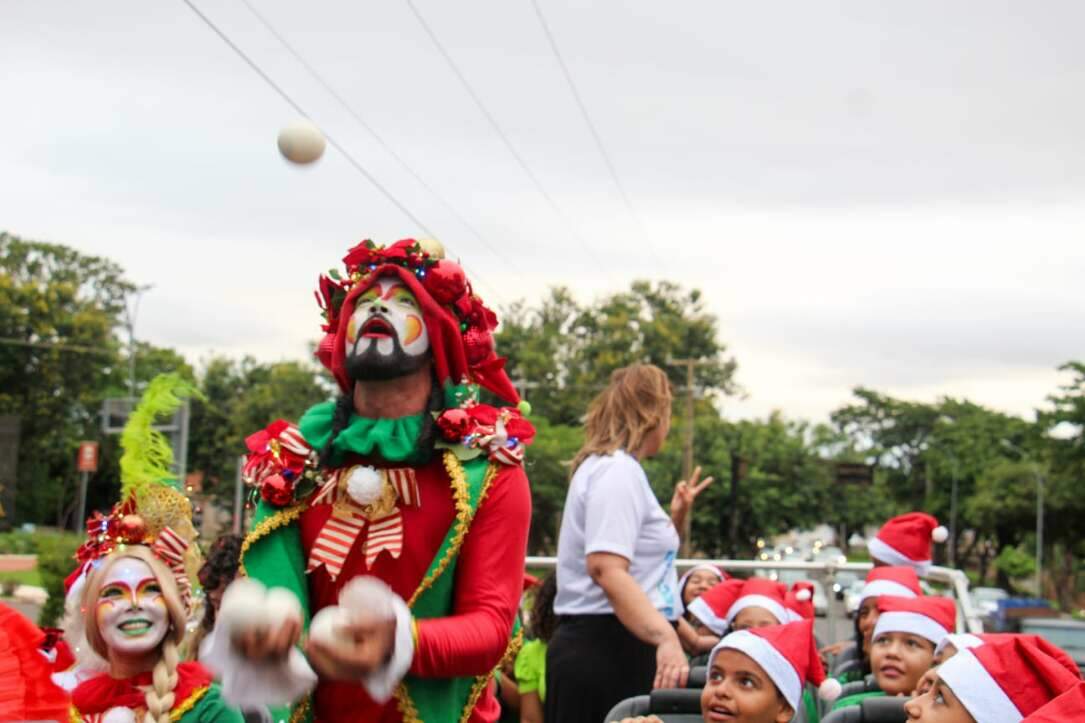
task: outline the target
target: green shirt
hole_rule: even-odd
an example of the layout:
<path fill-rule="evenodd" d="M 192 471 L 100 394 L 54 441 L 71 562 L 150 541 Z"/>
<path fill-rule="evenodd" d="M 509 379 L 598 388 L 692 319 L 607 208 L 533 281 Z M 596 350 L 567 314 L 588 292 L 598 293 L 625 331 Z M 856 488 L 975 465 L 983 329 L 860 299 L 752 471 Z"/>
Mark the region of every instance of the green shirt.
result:
<path fill-rule="evenodd" d="M 515 673 L 520 695 L 537 691 L 540 701 L 545 701 L 546 677 L 546 659 L 547 643 L 541 640 L 530 640 L 523 645 L 515 660 Z"/>

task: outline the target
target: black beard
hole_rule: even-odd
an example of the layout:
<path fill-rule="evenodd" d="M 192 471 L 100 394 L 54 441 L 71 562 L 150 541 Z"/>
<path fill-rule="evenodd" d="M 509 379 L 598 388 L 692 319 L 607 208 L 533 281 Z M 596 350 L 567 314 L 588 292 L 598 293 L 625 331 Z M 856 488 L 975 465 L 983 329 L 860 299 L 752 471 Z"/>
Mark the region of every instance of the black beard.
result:
<path fill-rule="evenodd" d="M 356 342 L 355 348 L 364 344 L 366 350 L 350 354 L 345 361 L 345 370 L 351 381 L 386 381 L 410 375 L 429 365 L 430 361 L 430 352 L 413 356 L 404 351 L 396 335 L 391 336 L 394 347 L 391 354 L 380 354 L 377 350 L 377 344 L 363 337 Z"/>

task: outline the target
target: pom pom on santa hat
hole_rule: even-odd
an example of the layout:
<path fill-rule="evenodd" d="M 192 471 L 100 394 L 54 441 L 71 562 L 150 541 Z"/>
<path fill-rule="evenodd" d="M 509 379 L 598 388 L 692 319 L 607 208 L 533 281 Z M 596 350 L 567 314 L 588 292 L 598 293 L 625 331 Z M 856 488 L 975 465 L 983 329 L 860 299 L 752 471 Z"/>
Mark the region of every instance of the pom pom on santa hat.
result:
<path fill-rule="evenodd" d="M 940 679 L 949 687 L 966 710 L 978 721 L 1027 720 L 1044 720 L 1040 718 L 1028 718 L 1059 696 L 1081 685 L 1081 678 L 1066 668 L 1064 664 L 1044 651 L 1035 641 L 1016 636 L 959 652 L 938 668 Z M 1050 720 L 1077 720 L 1082 709 L 1076 708 L 1072 716 L 1051 718 Z"/>
<path fill-rule="evenodd" d="M 802 620 L 781 625 L 749 629 L 733 633 L 725 637 L 711 652 L 708 664 L 710 669 L 717 654 L 724 649 L 731 649 L 743 653 L 756 662 L 772 680 L 779 692 L 796 712 L 800 710 L 804 685 L 808 682 L 818 687 L 818 697 L 827 702 L 833 702 L 841 694 L 841 683 L 826 676 L 817 650 L 812 620 Z"/>
<path fill-rule="evenodd" d="M 892 518 L 885 523 L 868 545 L 869 552 L 873 558 L 889 565 L 900 565 L 914 567 L 919 575 L 926 575 L 932 563 L 932 542 L 942 543 L 948 539 L 948 529 L 939 525 L 936 518 L 926 513 L 912 512 Z"/>

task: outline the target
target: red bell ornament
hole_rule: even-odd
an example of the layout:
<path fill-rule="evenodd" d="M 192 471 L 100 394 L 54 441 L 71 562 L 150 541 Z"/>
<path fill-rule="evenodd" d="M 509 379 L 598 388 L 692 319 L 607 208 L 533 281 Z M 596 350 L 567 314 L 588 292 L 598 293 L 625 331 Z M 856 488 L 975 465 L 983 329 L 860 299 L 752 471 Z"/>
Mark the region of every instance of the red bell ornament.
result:
<path fill-rule="evenodd" d="M 273 474 L 265 478 L 261 484 L 261 495 L 264 500 L 273 506 L 278 507 L 282 507 L 291 503 L 293 499 L 294 486 L 292 482 L 288 481 L 279 474 Z"/>
<path fill-rule="evenodd" d="M 470 432 L 473 425 L 470 416 L 465 409 L 457 408 L 453 408 L 445 411 L 437 418 L 437 425 L 444 439 L 448 441 L 459 441 Z"/>
<path fill-rule="evenodd" d="M 458 264 L 447 260 L 440 260 L 425 271 L 424 287 L 439 304 L 450 304 L 464 296 L 467 290 L 467 283 L 464 271 Z"/>
<path fill-rule="evenodd" d="M 494 344 L 492 336 L 489 332 L 477 327 L 471 327 L 463 336 L 464 344 L 468 363 L 472 366 L 474 366 L 489 358 L 492 354 L 494 350 Z"/>

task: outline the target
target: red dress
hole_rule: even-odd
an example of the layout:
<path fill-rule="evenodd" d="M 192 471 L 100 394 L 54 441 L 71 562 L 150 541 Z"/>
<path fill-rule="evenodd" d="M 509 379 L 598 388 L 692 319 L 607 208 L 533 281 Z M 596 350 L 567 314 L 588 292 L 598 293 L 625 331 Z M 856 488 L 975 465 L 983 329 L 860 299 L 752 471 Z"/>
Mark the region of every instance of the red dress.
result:
<path fill-rule="evenodd" d="M 417 621 L 418 640 L 409 674 L 421 677 L 471 677 L 490 674 L 499 663 L 508 645 L 521 595 L 523 570 L 531 513 L 531 500 L 527 478 L 521 466 L 500 466 L 473 519 L 456 562 L 452 616 Z M 415 469 L 421 503 L 419 507 L 403 507 L 404 548 L 398 560 L 383 552 L 368 569 L 358 543 L 347 556 L 341 573 L 333 582 L 323 566 L 308 574 L 311 614 L 327 606 L 337 604 L 340 588 L 354 576 L 369 575 L 380 578 L 405 600 L 410 600 L 456 518 L 448 475 L 438 454 L 432 462 Z M 365 720 L 393 723 L 402 721 L 395 699 L 382 706 L 372 702 L 361 684 L 321 681 L 314 695 L 315 718 L 322 723 L 345 723 Z M 306 557 L 333 507 L 323 502 L 311 507 L 300 516 L 300 531 Z M 473 723 L 497 721 L 499 708 L 491 686 L 486 686 L 469 719 Z M 346 465 L 361 463 L 384 466 L 375 461 L 354 457 Z"/>

